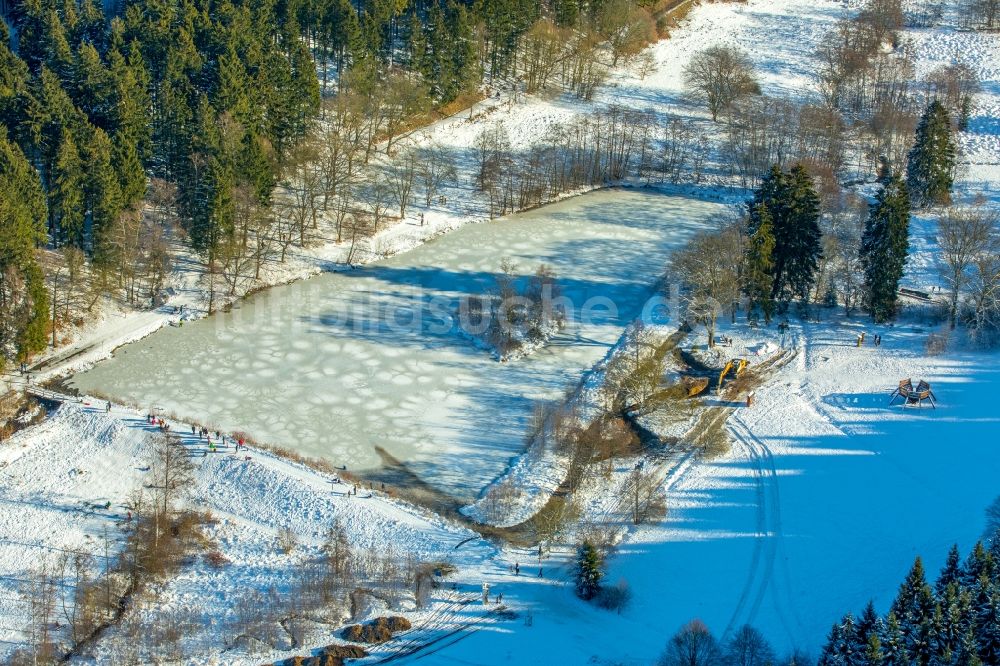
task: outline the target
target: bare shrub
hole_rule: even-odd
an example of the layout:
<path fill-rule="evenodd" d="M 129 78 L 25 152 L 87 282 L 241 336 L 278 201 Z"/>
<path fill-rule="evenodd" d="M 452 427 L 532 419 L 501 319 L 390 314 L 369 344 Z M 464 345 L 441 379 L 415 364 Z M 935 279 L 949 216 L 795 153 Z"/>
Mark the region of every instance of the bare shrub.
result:
<path fill-rule="evenodd" d="M 949 338 L 948 333 L 930 333 L 925 340 L 924 347 L 925 351 L 928 355 L 935 356 L 943 354 L 947 349 Z"/>
<path fill-rule="evenodd" d="M 296 533 L 289 527 L 283 527 L 278 531 L 276 540 L 278 548 L 284 553 L 287 554 L 291 552 L 296 548 L 298 541 Z"/>
<path fill-rule="evenodd" d="M 412 625 L 406 618 L 399 616 L 392 616 L 388 617 L 380 617 L 371 623 L 351 625 L 344 629 L 341 637 L 348 641 L 375 644 L 383 643 L 392 639 L 393 635 L 411 629 Z"/>
<path fill-rule="evenodd" d="M 623 577 L 613 586 L 602 587 L 596 598 L 597 603 L 602 609 L 613 611 L 620 615 L 630 602 L 632 597 L 632 591 L 627 581 Z"/>
<path fill-rule="evenodd" d="M 218 550 L 214 550 L 204 555 L 204 560 L 210 566 L 216 568 L 220 568 L 230 563 L 230 560 Z"/>

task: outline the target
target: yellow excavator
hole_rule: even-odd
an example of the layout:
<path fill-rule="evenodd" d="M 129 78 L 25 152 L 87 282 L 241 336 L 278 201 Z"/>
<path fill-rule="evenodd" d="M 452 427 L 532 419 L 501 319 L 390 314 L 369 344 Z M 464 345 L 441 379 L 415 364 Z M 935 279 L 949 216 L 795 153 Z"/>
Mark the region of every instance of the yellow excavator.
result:
<path fill-rule="evenodd" d="M 727 363 L 721 372 L 718 381 L 717 392 L 721 393 L 723 382 L 725 378 L 730 371 L 733 371 L 734 377 L 739 378 L 747 366 L 748 362 L 746 359 L 738 358 L 734 358 Z"/>

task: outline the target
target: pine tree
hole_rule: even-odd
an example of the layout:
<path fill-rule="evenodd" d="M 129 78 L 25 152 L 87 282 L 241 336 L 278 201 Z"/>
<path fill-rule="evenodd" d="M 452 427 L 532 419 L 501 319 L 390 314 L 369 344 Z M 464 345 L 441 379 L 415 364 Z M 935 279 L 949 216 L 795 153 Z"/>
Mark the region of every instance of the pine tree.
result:
<path fill-rule="evenodd" d="M 580 13 L 579 9 L 579 4 L 577 0 L 553 0 L 553 7 L 555 14 L 557 24 L 562 27 L 575 27 L 577 23 Z"/>
<path fill-rule="evenodd" d="M 960 554 L 957 544 L 953 544 L 949 551 L 945 564 L 935 584 L 935 592 L 939 598 L 943 598 L 946 590 L 952 583 L 959 584 L 962 572 Z"/>
<path fill-rule="evenodd" d="M 959 649 L 955 656 L 954 664 L 962 666 L 983 666 L 983 661 L 979 658 L 974 629 L 969 628 L 963 636 Z"/>
<path fill-rule="evenodd" d="M 866 645 L 870 636 L 874 633 L 879 633 L 879 618 L 872 601 L 869 600 L 857 622 L 857 630 L 860 641 Z"/>
<path fill-rule="evenodd" d="M 112 141 L 112 164 L 118 179 L 121 207 L 125 208 L 137 205 L 144 197 L 147 187 L 146 174 L 138 150 L 138 146 L 135 142 L 130 140 L 122 133 L 116 133 Z"/>
<path fill-rule="evenodd" d="M 905 641 L 897 615 L 894 611 L 890 611 L 887 616 L 880 639 L 886 666 L 904 666 L 908 664 L 905 646 Z"/>
<path fill-rule="evenodd" d="M 589 600 L 595 597 L 600 589 L 601 580 L 603 576 L 601 556 L 596 549 L 589 541 L 585 541 L 578 549 L 575 578 L 576 584 L 576 595 L 585 600 Z"/>
<path fill-rule="evenodd" d="M 265 205 L 270 202 L 272 193 L 276 184 L 275 167 L 272 161 L 269 148 L 264 140 L 252 132 L 246 132 L 243 137 L 242 148 L 239 153 L 237 167 L 238 180 L 248 183 L 252 186 L 257 199 L 260 203 Z"/>
<path fill-rule="evenodd" d="M 20 103 L 27 91 L 30 78 L 30 74 L 26 63 L 12 52 L 10 45 L 10 34 L 4 21 L 0 21 L 0 125 L 12 130 L 21 120 L 21 114 Z"/>
<path fill-rule="evenodd" d="M 811 179 L 803 166 L 797 165 L 787 173 L 783 173 L 778 165 L 774 165 L 762 181 L 752 201 L 748 203 L 752 226 L 756 227 L 762 210 L 766 209 L 773 225 L 774 245 L 772 253 L 772 272 L 771 299 L 786 301 L 795 296 L 807 298 L 814 283 L 818 262 L 822 255 L 819 221 L 820 209 L 819 198 Z"/>
<path fill-rule="evenodd" d="M 68 244 L 81 249 L 85 249 L 84 227 L 86 210 L 84 198 L 84 174 L 82 161 L 78 150 L 70 132 L 64 128 L 63 136 L 55 166 L 53 182 L 49 195 L 50 203 L 49 207 L 52 220 L 52 236 L 56 244 Z"/>
<path fill-rule="evenodd" d="M 882 647 L 881 640 L 878 632 L 873 632 L 868 637 L 865 644 L 863 663 L 867 666 L 884 666 L 886 662 L 885 652 Z"/>
<path fill-rule="evenodd" d="M 37 73 L 45 61 L 48 48 L 48 43 L 46 37 L 46 13 L 41 0 L 25 0 L 19 3 L 18 10 L 14 17 L 14 22 L 18 36 L 18 54 L 27 65 L 32 73 Z"/>
<path fill-rule="evenodd" d="M 221 112 L 229 112 L 235 120 L 245 126 L 256 126 L 257 122 L 252 122 L 251 111 L 251 103 L 248 94 L 250 87 L 250 81 L 243 64 L 236 52 L 236 43 L 230 43 L 227 52 L 222 55 L 219 60 L 218 82 L 213 100 L 213 106 Z"/>
<path fill-rule="evenodd" d="M 962 571 L 962 581 L 963 585 L 970 589 L 976 589 L 980 582 L 983 578 L 990 579 L 996 575 L 996 567 L 991 553 L 984 546 L 981 542 L 977 542 L 972 551 L 967 558 Z"/>
<path fill-rule="evenodd" d="M 74 54 L 67 38 L 65 28 L 55 8 L 48 10 L 45 22 L 45 33 L 46 55 L 45 64 L 47 68 L 58 76 L 64 86 L 68 87 L 72 85 L 75 71 Z"/>
<path fill-rule="evenodd" d="M 451 74 L 444 87 L 443 101 L 451 101 L 479 82 L 480 78 L 478 67 L 479 62 L 476 41 L 472 28 L 472 22 L 465 7 L 453 1 L 449 3 L 448 28 L 451 37 L 449 70 Z"/>
<path fill-rule="evenodd" d="M 907 577 L 901 586 L 891 609 L 898 620 L 904 648 L 908 657 L 915 660 L 926 657 L 927 653 L 932 650 L 934 602 L 933 594 L 926 580 L 921 558 L 917 557 Z"/>
<path fill-rule="evenodd" d="M 124 208 L 119 180 L 112 162 L 113 147 L 109 138 L 100 128 L 94 130 L 87 154 L 88 161 L 86 191 L 93 227 L 94 246 L 93 251 L 95 263 L 104 266 L 110 266 L 118 260 L 113 249 L 114 245 L 111 237 L 115 226 Z"/>
<path fill-rule="evenodd" d="M 938 594 L 941 609 L 939 645 L 939 653 L 942 661 L 946 663 L 952 659 L 954 655 L 958 653 L 964 636 L 970 627 L 972 619 L 971 606 L 971 598 L 968 591 L 960 587 L 957 578 L 947 584 L 942 592 Z"/>
<path fill-rule="evenodd" d="M 863 666 L 865 658 L 866 647 L 860 635 L 853 615 L 849 612 L 832 628 L 819 661 L 820 666 Z"/>
<path fill-rule="evenodd" d="M 886 321 L 895 316 L 898 285 L 903 274 L 908 250 L 908 238 L 910 210 L 907 188 L 900 178 L 893 176 L 876 195 L 876 201 L 870 208 L 860 248 L 861 260 L 865 275 L 864 288 L 866 309 L 878 323 Z"/>
<path fill-rule="evenodd" d="M 915 202 L 921 206 L 944 205 L 950 202 L 957 157 L 957 150 L 951 132 L 951 123 L 947 112 L 944 107 L 938 100 L 934 100 L 926 109 L 917 127 L 915 143 L 908 156 L 907 173 L 907 183 Z"/>
<path fill-rule="evenodd" d="M 977 653 L 980 660 L 985 664 L 1000 664 L 1000 592 L 994 586 L 986 583 L 985 578 L 980 591 L 976 614 L 976 631 Z"/>
<path fill-rule="evenodd" d="M 822 234 L 819 227 L 820 201 L 811 177 L 802 165 L 795 165 L 789 173 L 787 191 L 781 206 L 784 219 L 785 230 L 776 234 L 776 238 L 784 237 L 784 247 L 777 245 L 782 271 L 776 274 L 775 287 L 779 294 L 787 290 L 801 298 L 807 298 L 814 283 L 819 260 L 822 256 L 821 241 Z"/>
<path fill-rule="evenodd" d="M 758 308 L 763 315 L 766 325 L 770 323 L 774 308 L 774 301 L 772 297 L 773 277 L 773 255 L 775 244 L 773 224 L 768 208 L 763 204 L 758 204 L 748 219 L 746 260 L 743 291 L 748 300 L 748 312 L 755 312 Z"/>
<path fill-rule="evenodd" d="M 832 626 L 822 651 L 818 662 L 819 666 L 840 666 L 840 656 L 842 651 L 843 639 L 842 622 L 837 622 Z"/>
<path fill-rule="evenodd" d="M 73 80 L 74 86 L 70 89 L 75 103 L 87 116 L 90 122 L 107 131 L 113 129 L 113 112 L 115 91 L 112 86 L 112 79 L 95 47 L 89 43 L 84 43 L 79 46 L 74 67 L 75 71 Z"/>
<path fill-rule="evenodd" d="M 33 249 L 45 239 L 46 202 L 38 174 L 17 145 L 8 139 L 4 130 L 0 128 L 0 231 L 0 369 L 10 360 L 25 360 L 28 356 L 45 348 L 47 339 L 48 301 L 43 275 L 34 258 Z"/>
<path fill-rule="evenodd" d="M 123 71 L 116 70 L 112 62 L 112 74 L 117 86 L 119 99 L 116 114 L 116 126 L 119 132 L 124 132 L 128 139 L 136 144 L 138 155 L 145 165 L 152 155 L 152 101 L 150 96 L 151 78 L 137 42 L 132 42 L 129 48 Z"/>

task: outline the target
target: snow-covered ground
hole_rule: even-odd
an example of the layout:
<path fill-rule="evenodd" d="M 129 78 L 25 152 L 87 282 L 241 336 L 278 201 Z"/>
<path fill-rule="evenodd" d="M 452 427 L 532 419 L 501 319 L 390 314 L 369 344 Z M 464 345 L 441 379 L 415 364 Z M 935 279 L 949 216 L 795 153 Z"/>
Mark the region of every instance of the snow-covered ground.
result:
<path fill-rule="evenodd" d="M 288 593 L 302 564 L 318 556 L 328 531 L 337 520 L 349 535 L 352 548 L 427 562 L 454 562 L 463 565 L 453 581 L 470 590 L 479 585 L 481 577 L 469 578 L 495 551 L 491 545 L 427 512 L 394 500 L 378 490 L 361 489 L 356 497 L 348 496 L 349 483 L 257 449 L 236 453 L 231 445 L 214 453 L 182 423 L 171 423 L 197 464 L 195 483 L 187 490 L 188 500 L 217 520 L 205 532 L 227 563 L 218 567 L 198 557 L 157 593 L 157 613 L 183 613 L 189 624 L 184 640 L 187 651 L 199 655 L 197 663 L 260 664 L 268 654 L 222 653 L 229 637 L 223 630 L 241 599 L 254 591 Z M 19 592 L 45 559 L 53 568 L 62 553 L 83 552 L 97 557 L 95 574 L 102 570 L 105 534 L 110 539 L 113 558 L 128 528 L 128 501 L 133 490 L 148 485 L 153 434 L 159 430 L 147 423 L 145 415 L 119 405 L 106 413 L 104 402 L 85 399 L 81 403 L 67 402 L 41 425 L 18 433 L 0 449 L 0 622 L 0 662 L 25 639 L 21 630 L 27 624 L 29 607 Z M 408 613 L 418 624 L 452 601 L 450 592 L 441 589 L 429 609 Z M 283 553 L 276 541 L 280 529 L 292 529 L 299 543 L 291 553 Z M 316 634 L 317 645 L 333 642 L 334 625 Z M 112 634 L 96 651 L 105 657 L 116 641 Z"/>
<path fill-rule="evenodd" d="M 728 423 L 734 442 L 732 453 L 712 462 L 682 465 L 667 481 L 668 517 L 661 523 L 633 529 L 611 561 L 607 581 L 627 580 L 635 597 L 620 617 L 575 599 L 570 589 L 552 590 L 533 580 L 508 580 L 512 608 L 533 614 L 533 626 L 506 633 L 482 631 L 437 654 L 435 664 L 494 663 L 543 664 L 555 653 L 563 663 L 649 664 L 673 632 L 690 619 L 700 617 L 718 637 L 748 622 L 760 628 L 781 652 L 797 646 L 816 655 L 832 623 L 848 610 L 859 610 L 870 598 L 884 612 L 916 555 L 922 555 L 932 576 L 954 542 L 966 553 L 982 534 L 984 509 L 1000 491 L 995 472 L 1000 464 L 1000 420 L 990 406 L 1000 386 L 994 353 L 964 352 L 936 358 L 921 351 L 927 331 L 911 326 L 867 330 L 883 334 L 882 347 L 853 345 L 860 326 L 834 315 L 823 321 L 793 325 L 788 342 L 798 353 L 773 381 L 757 391 L 754 407 L 741 407 Z M 903 377 L 929 380 L 938 398 L 938 408 L 888 406 L 890 389 Z M 735 351 L 779 340 L 774 334 L 738 327 L 723 331 L 734 338 Z M 507 559 L 527 558 L 531 555 L 510 551 Z"/>

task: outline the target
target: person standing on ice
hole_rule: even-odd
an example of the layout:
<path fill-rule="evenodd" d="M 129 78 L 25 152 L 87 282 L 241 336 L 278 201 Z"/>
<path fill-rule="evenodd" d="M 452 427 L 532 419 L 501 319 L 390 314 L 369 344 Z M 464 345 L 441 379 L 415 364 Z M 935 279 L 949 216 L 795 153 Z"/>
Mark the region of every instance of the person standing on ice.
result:
<path fill-rule="evenodd" d="M 111 409 L 111 403 L 109 400 L 106 404 L 106 413 L 110 413 Z"/>

